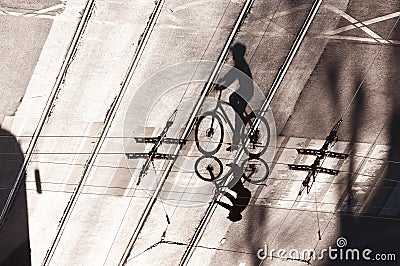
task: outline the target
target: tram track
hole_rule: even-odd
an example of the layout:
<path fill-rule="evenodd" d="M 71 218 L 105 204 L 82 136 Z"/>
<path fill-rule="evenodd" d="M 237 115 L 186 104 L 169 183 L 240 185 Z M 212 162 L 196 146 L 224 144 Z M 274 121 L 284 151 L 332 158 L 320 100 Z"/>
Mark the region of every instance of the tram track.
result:
<path fill-rule="evenodd" d="M 262 105 L 260 110 L 259 115 L 263 116 L 267 112 L 272 100 L 280 86 L 297 52 L 298 51 L 303 40 L 322 3 L 322 0 L 316 0 L 313 4 L 307 18 L 299 32 L 282 66 L 279 70 L 277 74 L 266 98 Z M 188 265 L 189 261 L 205 230 L 217 206 L 217 202 L 221 199 L 222 195 L 219 195 L 216 199 L 211 202 L 210 203 L 194 234 L 187 247 L 183 256 L 182 257 L 179 265 L 182 266 Z M 244 153 L 243 147 L 241 147 L 237 153 L 234 162 L 238 162 Z M 253 124 L 252 129 L 256 128 L 259 121 L 255 121 L 254 126 Z"/>
<path fill-rule="evenodd" d="M 155 3 L 153 11 L 150 16 L 146 26 L 140 38 L 133 57 L 124 77 L 120 85 L 120 89 L 111 104 L 107 112 L 104 120 L 104 124 L 92 152 L 89 154 L 81 176 L 69 200 L 61 218 L 54 238 L 43 260 L 42 265 L 49 265 L 70 217 L 79 197 L 83 190 L 86 181 L 97 157 L 105 140 L 117 111 L 134 73 L 148 41 L 156 23 L 165 1 L 164 0 L 160 0 Z"/>
<path fill-rule="evenodd" d="M 23 162 L 18 172 L 17 176 L 5 203 L 0 215 L 0 230 L 1 230 L 6 220 L 22 181 L 24 180 L 25 172 L 34 152 L 37 142 L 38 144 L 39 137 L 47 120 L 51 115 L 54 104 L 61 89 L 61 87 L 67 74 L 69 67 L 74 58 L 75 54 L 78 49 L 81 39 L 84 33 L 90 18 L 94 12 L 95 6 L 95 0 L 89 0 L 86 5 L 82 13 L 82 16 L 74 34 L 73 38 L 70 44 L 55 82 L 40 118 L 30 142 Z"/>
<path fill-rule="evenodd" d="M 56 250 L 69 219 L 79 197 L 83 190 L 85 182 L 105 140 L 113 119 L 119 106 L 148 41 L 165 1 L 159 0 L 156 5 L 151 15 L 144 31 L 141 36 L 133 58 L 124 78 L 121 84 L 120 90 L 108 110 L 104 120 L 104 124 L 92 151 L 88 156 L 81 176 L 73 191 L 60 219 L 58 224 L 57 231 L 43 260 L 41 265 L 50 265 Z M 94 0 L 89 0 L 82 12 L 82 16 L 74 35 L 60 70 L 37 127 L 25 155 L 25 159 L 19 171 L 18 177 L 8 198 L 6 206 L 2 211 L 1 218 L 1 226 L 6 219 L 8 211 L 11 209 L 13 201 L 24 178 L 26 170 L 30 162 L 44 127 L 48 119 L 51 115 L 59 93 L 60 92 L 69 68 L 79 47 L 81 39 L 83 35 L 96 6 Z M 238 21 L 235 25 L 233 32 L 228 39 L 229 45 L 225 45 L 220 57 L 219 64 L 220 68 L 228 53 L 229 47 L 254 0 L 248 0 L 244 6 L 244 10 L 239 17 Z M 197 116 L 193 115 L 186 133 L 188 136 Z M 200 101 L 203 102 L 207 93 L 211 88 L 211 82 L 209 86 L 203 90 L 203 96 Z M 218 75 L 219 69 L 216 68 L 212 75 L 213 79 Z M 200 102 L 196 108 L 200 109 L 201 105 Z"/>
<path fill-rule="evenodd" d="M 204 225 L 200 224 L 199 228 L 195 229 L 194 225 L 195 226 L 199 225 L 197 223 L 197 222 L 193 224 L 193 227 L 190 233 L 196 230 L 196 232 L 193 236 L 192 241 L 191 239 L 190 244 L 185 244 L 186 247 L 187 245 L 188 254 L 186 258 L 184 259 L 182 258 L 181 264 L 186 266 L 189 262 L 193 262 L 193 259 L 191 260 L 192 255 L 196 248 L 199 247 L 199 242 L 203 235 L 204 231 L 209 224 L 210 219 L 212 216 L 217 205 L 214 204 L 214 210 L 211 210 L 209 214 L 206 213 L 202 221 L 202 223 L 204 219 Z M 92 156 L 93 155 L 89 160 L 87 164 L 83 161 L 82 166 L 84 166 L 85 171 L 83 175 L 81 180 L 79 180 L 79 184 L 75 184 L 80 188 L 79 192 L 77 188 L 73 193 L 74 195 L 76 190 L 77 195 L 76 198 L 73 198 L 70 209 L 66 210 L 67 212 L 64 225 L 60 232 L 60 238 L 63 233 L 64 227 L 65 229 L 65 224 L 68 222 L 69 216 L 74 208 L 75 204 L 79 204 L 81 203 L 76 203 L 79 196 L 80 195 L 86 193 L 83 191 L 82 193 L 82 187 L 85 186 L 86 178 L 95 160 L 97 155 L 102 154 L 99 152 L 93 154 L 89 152 L 90 153 L 84 154 Z M 17 194 L 19 185 L 20 184 L 25 181 L 24 180 L 24 173 L 26 170 L 28 164 L 32 163 L 32 159 L 25 159 L 27 162 L 25 166 L 21 166 L 25 169 L 22 170 L 22 177 L 18 174 L 20 181 L 18 181 L 17 186 L 14 185 L 13 189 L 13 191 L 15 186 L 15 190 L 13 193 Z M 113 112 L 112 106 L 117 106 L 116 108 L 118 108 L 118 102 L 117 96 L 115 100 L 113 102 L 111 106 L 109 111 L 107 113 L 104 123 L 111 123 L 112 119 L 113 116 L 108 113 Z M 71 59 L 67 65 L 66 69 L 64 74 L 61 74 L 61 70 L 60 73 L 57 79 L 57 81 L 60 75 L 61 75 L 61 83 L 63 82 L 66 73 L 69 65 L 73 59 L 76 49 L 71 55 Z M 281 77 L 280 81 L 275 79 L 274 84 L 279 84 L 283 80 L 284 74 L 283 75 L 280 73 L 287 71 L 288 66 L 289 68 L 290 62 L 287 66 L 286 70 L 282 69 L 284 68 L 279 69 L 279 74 L 277 74 Z M 96 138 L 96 142 L 94 150 L 98 150 L 98 152 L 103 145 L 104 141 L 104 140 L 99 139 L 98 141 Z M 4 219 L 3 216 L 4 208 L 1 213 L 0 220 L 0 231 L 4 221 L 7 217 L 7 214 L 8 210 L 5 210 Z M 266 101 L 264 105 L 262 105 L 268 108 L 274 96 L 272 95 L 273 96 L 269 96 L 270 101 L 268 102 Z M 30 153 L 26 153 L 27 155 L 26 157 L 30 156 L 35 153 L 33 152 L 34 148 L 33 146 L 31 153 Z M 108 132 L 108 128 L 105 126 L 106 130 L 105 128 L 102 132 L 101 130 L 102 137 L 103 136 L 103 132 Z M 50 113 L 54 104 L 50 102 L 50 109 L 49 107 Z M 12 208 L 12 204 L 13 200 L 12 197 L 10 201 L 10 207 L 8 208 Z M 48 115 L 43 118 L 45 122 L 48 119 Z M 108 122 L 107 118 L 111 116 L 111 121 L 109 122 Z M 57 247 L 57 242 L 54 246 L 54 251 Z M 144 218 L 144 223 L 149 215 L 149 214 L 146 215 L 148 216 Z M 138 235 L 142 233 L 139 231 L 143 228 L 142 224 L 142 228 L 139 229 Z M 39 137 L 41 129 L 40 129 L 37 137 L 38 139 Z M 61 207 L 60 209 L 64 208 L 65 204 L 65 202 Z M 59 86 L 55 86 L 55 88 L 59 90 Z M 54 97 L 56 98 L 58 93 L 57 91 Z M 67 234 L 65 231 L 64 234 L 63 239 Z M 61 250 L 61 243 L 59 248 L 58 246 L 58 250 Z M 68 201 L 68 206 L 70 206 L 71 199 L 69 203 Z M 134 244 L 136 248 L 136 245 L 134 242 L 132 245 L 132 248 Z M 188 127 L 189 126 L 193 125 L 188 123 Z M 29 152 L 29 149 L 31 145 L 29 145 L 28 150 L 28 152 Z M 130 251 L 129 251 L 127 259 L 128 259 L 129 255 Z M 165 177 L 166 178 L 168 177 L 168 173 Z M 79 45 L 79 39 L 78 41 L 78 47 Z M 53 95 L 52 91 L 50 95 Z M 105 135 L 106 137 L 107 133 L 105 133 L 104 137 Z M 158 200 L 156 196 L 155 200 Z M 126 82 L 129 83 L 129 80 Z M 44 125 L 46 123 L 44 122 L 43 122 Z M 63 218 L 65 213 L 64 211 Z M 179 256 L 177 259 L 178 259 L 179 262 Z M 199 231 L 198 235 L 197 231 Z M 58 252 L 57 250 L 57 254 L 58 256 Z M 41 123 L 40 121 L 39 126 Z M 171 173 L 172 171 L 168 172 Z M 279 87 L 279 85 L 276 86 Z M 141 215 L 141 213 L 138 214 Z M 82 17 L 83 19 L 83 14 Z M 75 35 L 74 38 L 75 40 Z M 299 45 L 300 47 L 300 42 Z M 69 49 L 68 52 L 69 54 Z M 36 135 L 36 130 L 35 133 Z M 37 144 L 32 144 L 35 145 Z M 25 165 L 25 160 L 24 163 Z M 73 195 L 71 196 L 74 197 Z M 8 199 L 7 202 L 8 204 Z M 203 239 L 204 241 L 204 236 Z M 122 252 L 122 247 L 121 250 Z M 53 261 L 55 260 L 54 258 Z M 125 260 L 124 263 L 126 262 Z"/>
<path fill-rule="evenodd" d="M 71 214 L 83 189 L 86 180 L 98 154 L 104 142 L 116 112 L 147 43 L 162 8 L 164 1 L 159 0 L 140 39 L 137 49 L 121 85 L 120 90 L 111 105 L 106 115 L 103 127 L 94 148 L 92 153 L 89 155 L 81 177 L 65 209 L 58 226 L 56 235 L 51 244 L 41 265 L 49 265 Z M 95 6 L 95 0 L 89 0 L 86 5 L 80 22 L 75 33 L 52 91 L 47 102 L 43 113 L 28 148 L 25 158 L 9 196 L 0 216 L 0 230 L 6 218 L 19 187 L 24 178 L 24 174 L 33 154 L 41 132 L 47 120 L 50 115 L 56 99 L 71 63 L 79 46 L 79 42 L 83 35 L 90 18 L 94 12 Z M 191 132 L 202 104 L 212 87 L 212 83 L 216 78 L 224 62 L 235 37 L 255 0 L 248 0 L 244 5 L 232 31 L 221 53 L 217 64 L 201 94 L 200 98 L 186 125 L 182 138 L 187 138 Z M 171 161 L 168 165 L 156 190 L 146 207 L 120 261 L 120 266 L 125 264 L 145 222 L 170 171 L 175 161 Z M 181 146 L 178 146 L 173 154 L 178 154 Z M 193 247 L 189 244 L 188 248 Z"/>
<path fill-rule="evenodd" d="M 187 139 L 193 129 L 199 112 L 207 96 L 213 87 L 213 83 L 216 79 L 225 61 L 233 41 L 252 6 L 255 0 L 247 0 L 243 6 L 241 11 L 224 46 L 220 54 L 217 62 L 206 84 L 203 89 L 197 102 L 183 130 L 181 139 Z M 152 209 L 157 200 L 158 196 L 161 191 L 166 180 L 173 167 L 175 160 L 171 160 L 168 164 L 162 176 L 145 208 L 133 233 L 126 247 L 118 264 L 119 266 L 125 265 L 128 260 L 134 245 L 146 221 L 149 216 Z M 176 157 L 184 144 L 179 144 L 173 152 Z"/>

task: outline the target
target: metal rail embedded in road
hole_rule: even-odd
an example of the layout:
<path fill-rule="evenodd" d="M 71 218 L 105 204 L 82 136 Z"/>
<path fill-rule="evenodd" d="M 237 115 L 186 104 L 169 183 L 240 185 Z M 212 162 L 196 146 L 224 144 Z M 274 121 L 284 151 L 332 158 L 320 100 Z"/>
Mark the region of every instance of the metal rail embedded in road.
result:
<path fill-rule="evenodd" d="M 323 0 L 316 0 L 313 4 L 307 18 L 295 40 L 286 58 L 284 63 L 280 69 L 273 83 L 265 101 L 264 102 L 260 110 L 260 115 L 264 115 L 267 111 L 270 105 L 273 98 L 282 82 L 284 77 L 300 46 L 311 24 L 314 19 L 317 12 Z M 219 195 L 215 200 L 211 202 L 206 211 L 204 216 L 196 230 L 180 262 L 181 266 L 187 265 L 193 253 L 195 248 L 204 232 L 206 227 L 212 216 L 217 206 L 217 201 L 223 196 Z M 242 146 L 234 160 L 235 162 L 239 161 L 243 155 L 244 151 Z M 252 129 L 256 128 L 259 121 L 256 121 L 252 127 Z"/>
<path fill-rule="evenodd" d="M 253 4 L 254 0 L 247 0 L 243 7 L 227 40 L 220 55 L 216 65 L 209 78 L 204 88 L 201 93 L 200 97 L 193 110 L 180 139 L 187 139 L 191 131 L 196 120 L 197 115 L 207 96 L 212 88 L 214 80 L 216 79 L 222 67 L 234 38 L 239 30 L 241 25 Z M 134 244 L 136 241 L 151 211 L 164 184 L 174 164 L 175 160 L 169 162 L 152 196 L 146 206 L 144 211 L 124 252 L 119 263 L 120 266 L 125 265 L 128 259 Z M 173 154 L 177 156 L 182 146 L 182 144 L 178 145 Z"/>
<path fill-rule="evenodd" d="M 165 0 L 159 0 L 156 5 L 151 15 L 137 46 L 135 53 L 124 78 L 121 84 L 121 87 L 117 95 L 111 105 L 107 113 L 102 130 L 93 150 L 86 163 L 81 177 L 68 203 L 60 220 L 55 238 L 54 238 L 48 251 L 43 261 L 42 265 L 49 265 L 52 257 L 53 256 L 73 209 L 83 189 L 83 186 L 98 155 L 110 128 L 119 106 L 131 80 L 134 72 L 135 71 L 142 54 L 153 30 L 162 8 Z"/>
<path fill-rule="evenodd" d="M 26 169 L 30 161 L 44 125 L 50 114 L 53 105 L 61 88 L 60 87 L 64 79 L 69 67 L 78 48 L 80 40 L 86 28 L 88 21 L 94 10 L 95 5 L 93 0 L 89 0 L 84 8 L 84 12 L 74 34 L 74 36 L 70 44 L 55 82 L 39 121 L 28 147 L 25 157 L 12 188 L 7 198 L 5 205 L 0 214 L 0 230 L 1 230 L 8 214 L 10 210 L 22 181 L 24 178 Z"/>

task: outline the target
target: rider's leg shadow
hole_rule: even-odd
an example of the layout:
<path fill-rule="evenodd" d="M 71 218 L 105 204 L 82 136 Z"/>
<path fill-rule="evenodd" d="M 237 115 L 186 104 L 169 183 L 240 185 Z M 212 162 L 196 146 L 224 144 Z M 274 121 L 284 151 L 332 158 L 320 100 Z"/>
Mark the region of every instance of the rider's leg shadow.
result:
<path fill-rule="evenodd" d="M 232 205 L 230 205 L 226 203 L 221 201 L 217 201 L 217 203 L 228 210 L 229 210 L 229 214 L 227 218 L 233 222 L 236 222 L 241 220 L 242 219 L 242 215 L 241 213 L 245 210 L 249 203 L 251 198 L 251 191 L 244 187 L 244 186 L 241 180 L 240 180 L 230 189 L 237 194 L 235 198 L 231 193 L 227 192 L 224 193 L 224 196 L 228 198 L 231 201 Z"/>

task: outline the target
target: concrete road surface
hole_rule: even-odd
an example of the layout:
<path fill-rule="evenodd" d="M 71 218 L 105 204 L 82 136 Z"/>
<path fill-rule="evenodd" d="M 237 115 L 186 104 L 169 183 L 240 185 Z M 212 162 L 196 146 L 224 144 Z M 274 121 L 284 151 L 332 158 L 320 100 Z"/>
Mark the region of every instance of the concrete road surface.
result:
<path fill-rule="evenodd" d="M 222 197 L 189 261 L 189 265 L 303 265 L 309 262 L 316 265 L 397 265 L 399 260 L 399 149 L 398 75 L 400 35 L 400 6 L 398 1 L 327 0 L 323 2 L 271 105 L 276 133 L 276 150 L 269 164 L 270 174 L 262 184 L 255 185 L 246 183 L 229 197 Z M 178 138 L 204 85 L 204 81 L 185 83 L 197 79 L 204 70 L 197 60 L 217 60 L 245 1 L 165 1 L 125 89 L 121 90 L 128 72 L 156 6 L 152 0 L 107 0 L 95 2 L 95 7 L 41 132 L 14 205 L 0 233 L 1 261 L 4 265 L 41 265 L 49 249 L 52 253 L 47 265 L 117 265 L 125 252 L 159 179 L 165 172 L 167 161 L 158 160 L 151 164 L 147 175 L 136 185 L 145 159 L 127 159 L 126 152 L 149 152 L 152 145 L 137 145 L 132 137 L 158 137 L 174 110 L 178 109 L 175 121 L 167 136 Z M 60 1 L 0 1 L 0 56 L 3 62 L 0 66 L 2 98 L 0 102 L 2 187 L 10 190 L 50 96 L 86 3 L 82 0 Z M 214 184 L 199 179 L 195 172 L 195 163 L 202 154 L 197 148 L 193 131 L 182 150 L 127 259 L 127 265 L 178 265 L 215 192 Z M 260 103 L 267 94 L 312 6 L 313 0 L 255 1 L 233 42 L 240 43 L 242 66 L 261 91 L 252 99 Z M 337 175 L 318 173 L 309 193 L 299 191 L 307 172 L 288 169 L 290 164 L 311 165 L 316 156 L 298 154 L 297 148 L 319 149 L 339 118 L 343 119 L 338 132 L 338 140 L 331 150 L 350 155 L 345 159 L 325 158 L 322 167 L 340 171 Z M 226 150 L 233 141 L 233 130 L 227 130 L 220 151 L 215 154 L 222 162 L 223 171 L 228 172 L 226 165 L 237 154 Z M 227 114 L 224 121 L 225 129 L 234 121 L 230 89 L 221 94 Z M 239 192 L 248 195 L 240 208 L 242 217 L 235 220 L 225 207 L 241 197 Z M 350 252 L 361 252 L 370 248 L 371 261 L 364 257 L 359 260 L 344 256 Z M 163 143 L 158 152 L 169 154 L 178 145 Z M 238 66 L 238 59 L 231 49 L 225 63 Z M 209 100 L 200 112 L 214 108 L 214 102 Z M 69 218 L 61 225 L 60 221 L 66 210 Z M 337 249 L 337 258 L 331 256 L 329 249 Z M 1 195 L 2 207 L 6 200 L 7 192 Z M 79 194 L 74 194 L 81 182 L 83 187 Z M 107 133 L 102 143 L 100 135 L 105 129 Z M 238 88 L 241 84 L 235 81 L 231 87 Z M 92 156 L 98 144 L 99 153 Z M 73 208 L 66 209 L 71 199 Z M 184 82 L 172 85 L 171 80 Z M 115 112 L 110 108 L 117 102 Z"/>

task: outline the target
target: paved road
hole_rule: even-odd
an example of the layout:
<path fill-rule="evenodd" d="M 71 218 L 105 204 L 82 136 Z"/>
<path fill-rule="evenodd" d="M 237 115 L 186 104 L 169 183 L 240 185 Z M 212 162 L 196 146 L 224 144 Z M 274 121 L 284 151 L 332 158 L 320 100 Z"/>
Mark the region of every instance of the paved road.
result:
<path fill-rule="evenodd" d="M 278 134 L 276 154 L 269 179 L 263 186 L 251 187 L 251 201 L 243 213 L 243 220 L 234 223 L 227 219 L 228 210 L 218 207 L 190 261 L 191 265 L 258 265 L 257 251 L 267 244 L 269 249 L 315 249 L 317 253 L 329 246 L 335 247 L 338 236 L 345 236 L 351 247 L 371 247 L 376 251 L 396 252 L 398 233 L 397 165 L 389 161 L 398 161 L 398 111 L 397 107 L 399 24 L 392 30 L 399 16 L 400 7 L 396 1 L 375 2 L 330 0 L 324 2 L 272 104 Z M 110 130 L 90 172 L 52 258 L 51 265 L 114 265 L 121 256 L 149 197 L 148 191 L 135 185 L 141 161 L 127 163 L 124 155 L 123 129 L 132 117 L 125 120 L 133 105 L 136 117 L 150 105 L 150 116 L 136 118 L 146 120 L 140 131 L 133 128 L 134 135 L 158 136 L 167 120 L 184 95 L 173 131 L 177 134 L 203 84 L 178 85 L 159 97 L 160 91 L 143 90 L 142 84 L 159 71 L 178 63 L 199 59 L 216 60 L 244 1 L 166 1 L 142 57 L 112 122 Z M 144 0 L 127 1 L 101 1 L 96 4 L 96 12 L 90 21 L 43 132 L 27 171 L 27 178 L 14 210 L 24 217 L 23 222 L 12 230 L 4 227 L 9 235 L 19 228 L 22 236 L 16 241 L 33 265 L 40 264 L 55 235 L 58 222 L 71 195 L 81 178 L 84 167 L 104 124 L 104 119 L 117 92 L 154 5 Z M 6 63 L 0 67 L 0 73 L 9 73 L 0 83 L 1 87 L 15 86 L 15 90 L 7 90 L 9 100 L 2 105 L 2 133 L 13 147 L 18 138 L 21 157 L 27 146 L 32 135 L 52 87 L 85 1 L 70 1 L 64 6 L 48 1 L 22 2 L 15 6 L 13 1 L 1 1 L 1 30 L 8 36 L 1 49 Z M 312 1 L 256 1 L 235 40 L 247 48 L 244 57 L 258 86 L 266 94 L 310 8 Z M 157 201 L 134 247 L 128 265 L 159 264 L 174 265 L 178 263 L 206 208 L 204 203 L 188 208 Z M 341 126 L 336 151 L 350 153 L 350 157 L 344 161 L 333 159 L 326 160 L 323 166 L 341 170 L 337 177 L 319 174 L 311 192 L 296 198 L 304 173 L 288 170 L 288 163 L 312 163 L 313 156 L 297 155 L 295 147 L 319 148 L 358 87 L 361 87 Z M 183 151 L 185 161 L 178 160 L 162 193 L 162 198 L 186 204 L 196 201 L 208 202 L 214 188 L 205 186 L 204 191 L 192 190 L 190 186 L 202 184 L 193 172 L 194 159 L 199 156 L 191 136 Z M 302 265 L 305 261 L 273 259 L 268 258 L 263 265 Z M 220 156 L 225 161 L 234 155 L 225 151 L 231 136 L 227 134 Z M 166 163 L 158 161 L 148 177 L 154 176 L 154 169 L 161 174 Z M 314 262 L 319 266 L 343 262 L 326 258 Z M 148 249 L 160 240 L 164 232 L 167 242 Z M 177 184 L 183 184 L 185 189 L 169 191 Z M 16 27 L 20 30 L 23 24 L 29 31 L 24 31 L 10 31 Z M 229 94 L 225 92 L 222 98 L 228 102 Z M 373 234 L 365 234 L 378 228 L 382 229 Z M 179 78 L 188 73 L 182 72 L 173 78 Z M 20 53 L 15 56 L 14 43 Z M 227 62 L 234 63 L 230 55 Z M 168 152 L 164 144 L 161 151 Z"/>
<path fill-rule="evenodd" d="M 174 64 L 196 59 L 211 60 L 216 60 L 235 20 L 242 6 L 242 2 L 228 4 L 229 1 L 214 3 L 209 1 L 188 3 L 167 1 L 164 6 L 138 67 L 121 104 L 102 150 L 103 154 L 98 157 L 85 185 L 84 191 L 77 203 L 78 208 L 73 211 L 70 221 L 63 235 L 55 260 L 58 264 L 66 260 L 76 262 L 78 257 L 79 262 L 84 264 L 91 263 L 95 259 L 102 263 L 113 265 L 120 259 L 134 228 L 135 228 L 145 205 L 148 200 L 148 194 L 139 187 L 135 186 L 136 181 L 129 169 L 135 170 L 132 165 L 127 165 L 121 140 L 126 112 L 131 101 L 135 104 L 136 93 L 142 95 L 143 102 L 138 102 L 137 105 L 151 105 L 158 96 L 141 91 L 140 85 L 149 77 L 159 71 Z M 152 110 L 154 114 L 147 117 L 147 135 L 158 135 L 167 119 L 171 114 L 175 105 L 178 104 L 184 90 L 183 86 L 178 86 L 167 92 Z M 185 98 L 198 97 L 200 87 L 196 83 L 188 88 Z M 162 206 L 159 201 L 154 212 L 158 218 L 152 224 L 164 227 L 164 223 L 159 221 L 159 212 L 165 217 Z M 146 244 L 159 237 L 158 230 L 154 230 L 155 234 L 146 240 Z M 203 17 L 210 13 L 216 14 L 211 19 L 204 22 Z M 70 242 L 81 243 L 76 246 L 71 246 Z M 133 113 L 138 119 L 142 118 L 139 114 Z M 71 256 L 65 257 L 66 250 Z M 163 166 L 156 164 L 156 168 Z M 88 230 L 93 233 L 87 235 Z"/>
<path fill-rule="evenodd" d="M 29 136 L 36 126 L 38 116 L 42 111 L 44 107 L 47 86 L 56 76 L 71 37 L 69 28 L 74 29 L 75 19 L 68 20 L 68 11 L 64 16 L 65 5 L 58 1 L 0 1 L 0 29 L 2 37 L 0 44 L 1 73 L 0 86 L 2 93 L 0 108 L 1 138 L 1 160 L 2 164 L 1 179 L 2 194 L 0 204 L 2 209 L 24 158 L 24 152 L 30 140 Z M 32 231 L 29 230 L 26 185 L 22 184 L 15 201 L 13 209 L 10 213 L 2 229 L 0 236 L 0 244 L 1 248 L 0 265 L 31 265 Z M 29 112 L 25 113 L 22 117 L 18 115 L 17 108 L 24 104 L 29 99 L 39 100 L 37 105 L 29 104 Z M 54 30 L 58 31 L 56 45 L 47 39 L 48 35 Z M 32 88 L 28 94 L 28 88 L 34 87 L 41 78 L 42 82 L 32 97 Z M 43 54 L 51 54 L 51 60 L 43 61 Z M 53 23 L 58 16 L 64 19 L 63 23 Z M 60 32 L 58 25 L 62 24 L 65 30 Z M 20 127 L 22 120 L 25 128 Z M 24 133 L 27 137 L 21 137 Z"/>
<path fill-rule="evenodd" d="M 2 122 L 5 116 L 14 114 L 25 93 L 25 91 L 31 78 L 54 19 L 57 14 L 63 12 L 64 6 L 60 1 L 46 1 L 17 1 L 0 1 L 0 33 L 2 37 L 0 47 L 1 55 L 1 59 L 0 73 L 2 73 L 2 78 L 0 81 L 0 88 L 4 91 L 0 106 L 0 122 Z"/>
<path fill-rule="evenodd" d="M 397 89 L 399 80 L 395 70 L 398 63 L 398 25 L 393 29 L 399 15 L 399 5 L 394 1 L 386 3 L 350 1 L 347 7 L 336 9 L 340 3 L 325 3 L 319 16 L 337 16 L 337 26 L 332 30 L 313 31 L 307 36 L 313 39 L 329 39 L 324 51 L 310 75 L 289 119 L 282 131 L 283 145 L 267 186 L 259 189 L 252 205 L 247 208 L 244 220 L 235 225 L 218 218 L 218 213 L 214 216 L 200 244 L 204 248 L 197 248 L 192 263 L 199 263 L 207 257 L 210 264 L 259 265 L 256 252 L 267 243 L 269 249 L 315 249 L 318 255 L 323 248 L 336 248 L 336 239 L 341 236 L 347 239 L 349 247 L 363 249 L 369 246 L 376 253 L 395 253 L 398 258 L 398 213 L 397 166 L 392 161 L 398 161 L 398 147 L 395 135 L 398 131 Z M 343 171 L 336 177 L 318 175 L 316 190 L 294 201 L 304 173 L 288 171 L 286 163 L 311 163 L 309 156 L 298 156 L 293 148 L 308 145 L 318 147 L 339 118 L 362 81 L 362 86 L 349 110 L 339 131 L 340 149 L 358 156 L 352 156 L 341 164 L 334 161 L 327 165 Z M 313 262 L 318 265 L 370 265 L 395 265 L 396 262 L 379 262 L 332 260 L 326 257 Z M 301 265 L 305 262 L 267 258 L 262 265 Z M 227 213 L 220 209 L 220 217 Z M 318 240 L 318 228 L 322 238 Z"/>

